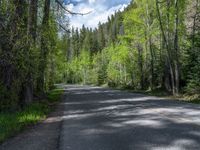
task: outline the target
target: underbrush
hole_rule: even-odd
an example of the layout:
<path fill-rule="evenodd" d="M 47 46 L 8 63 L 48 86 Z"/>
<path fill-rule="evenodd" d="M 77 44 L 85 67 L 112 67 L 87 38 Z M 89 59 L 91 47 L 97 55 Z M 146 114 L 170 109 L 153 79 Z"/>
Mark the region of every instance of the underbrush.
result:
<path fill-rule="evenodd" d="M 122 87 L 111 87 L 113 89 L 123 90 L 131 92 L 145 94 L 151 96 L 155 96 L 167 98 L 174 100 L 184 101 L 185 102 L 197 104 L 200 104 L 200 92 L 199 94 L 197 93 L 191 93 L 183 91 L 179 95 L 175 96 L 174 96 L 169 92 L 166 91 L 166 90 L 159 88 L 152 90 L 135 90 L 134 88 L 130 87 L 124 87 L 120 86 Z M 105 85 L 107 86 L 102 86 L 104 87 L 108 87 L 110 86 Z"/>
<path fill-rule="evenodd" d="M 200 104 L 200 94 L 185 94 L 184 93 L 183 98 L 185 101 L 197 104 Z"/>
<path fill-rule="evenodd" d="M 35 102 L 26 107 L 21 111 L 20 111 L 13 113 L 4 112 L 6 113 L 0 113 L 0 143 L 2 142 L 9 137 L 10 137 L 16 134 L 24 129 L 25 127 L 36 124 L 37 123 L 41 120 L 45 119 L 48 113 L 52 110 L 52 106 L 59 102 L 60 99 L 63 92 L 63 90 L 59 89 L 55 89 L 57 90 L 53 90 L 47 93 L 47 100 L 43 100 L 39 102 Z"/>

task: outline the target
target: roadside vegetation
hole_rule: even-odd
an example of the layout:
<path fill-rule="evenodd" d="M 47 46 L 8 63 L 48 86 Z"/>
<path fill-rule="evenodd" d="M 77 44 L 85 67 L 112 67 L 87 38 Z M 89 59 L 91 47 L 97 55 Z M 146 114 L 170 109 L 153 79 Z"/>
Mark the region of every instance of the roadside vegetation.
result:
<path fill-rule="evenodd" d="M 47 99 L 45 100 L 38 100 L 29 105 L 24 107 L 22 110 L 13 112 L 4 112 L 0 113 L 0 143 L 4 141 L 6 139 L 10 137 L 15 135 L 26 128 L 27 127 L 31 125 L 33 125 L 46 118 L 49 112 L 50 113 L 53 109 L 54 111 L 55 104 L 59 102 L 61 99 L 61 95 L 63 94 L 63 90 L 61 89 L 57 89 L 55 90 L 51 90 L 51 91 L 47 93 Z"/>
<path fill-rule="evenodd" d="M 106 85 L 110 87 L 117 88 L 130 89 L 134 91 L 140 91 L 162 96 L 166 93 L 178 97 L 181 95 L 187 99 L 197 102 L 200 100 L 200 0 L 157 0 L 132 0 L 129 6 L 122 11 L 109 16 L 106 23 L 99 23 L 98 27 L 94 29 L 86 27 L 83 25 L 81 29 L 77 28 L 69 28 L 69 21 L 67 15 L 85 15 L 69 11 L 65 6 L 66 2 L 59 0 L 0 0 L 0 141 L 21 130 L 28 125 L 33 124 L 44 118 L 50 109 L 50 105 L 54 104 L 60 94 L 60 90 L 51 91 L 56 83 Z M 48 100 L 39 102 L 35 99 L 45 99 L 45 93 L 48 93 Z"/>
<path fill-rule="evenodd" d="M 130 89 L 134 91 L 140 91 L 161 96 L 166 95 L 172 95 L 175 97 L 182 97 L 189 100 L 200 100 L 200 25 L 200 0 L 165 0 L 161 2 L 158 0 L 135 0 L 122 12 L 117 12 L 109 18 L 107 22 L 99 25 L 96 29 L 92 30 L 84 26 L 80 29 L 76 29 L 72 28 L 71 32 L 71 36 L 63 36 L 63 40 L 66 40 L 67 58 L 63 73 L 63 81 L 70 83 L 77 83 L 103 85 L 108 85 L 109 87 L 118 88 Z"/>

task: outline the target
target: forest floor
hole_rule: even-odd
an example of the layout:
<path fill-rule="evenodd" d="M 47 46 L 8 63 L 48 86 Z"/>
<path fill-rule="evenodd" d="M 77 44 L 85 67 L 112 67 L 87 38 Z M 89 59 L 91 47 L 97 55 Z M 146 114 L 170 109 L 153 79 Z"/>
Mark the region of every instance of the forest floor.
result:
<path fill-rule="evenodd" d="M 65 92 L 63 100 L 53 114 L 42 123 L 25 131 L 24 132 L 0 145 L 1 150 L 74 150 L 163 150 L 197 150 L 200 146 L 200 107 L 199 105 L 152 96 L 148 96 L 140 93 L 134 93 L 126 91 L 114 90 L 106 88 L 89 86 L 69 85 L 65 86 Z"/>

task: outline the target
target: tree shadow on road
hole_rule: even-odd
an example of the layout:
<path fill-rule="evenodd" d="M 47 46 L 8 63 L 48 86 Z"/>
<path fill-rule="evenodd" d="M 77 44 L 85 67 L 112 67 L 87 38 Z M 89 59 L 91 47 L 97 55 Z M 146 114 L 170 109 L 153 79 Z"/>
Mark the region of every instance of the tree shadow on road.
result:
<path fill-rule="evenodd" d="M 200 148 L 200 111 L 199 106 L 182 102 L 161 99 L 144 95 L 99 88 L 87 88 L 89 89 L 81 88 L 73 88 L 66 91 L 66 99 L 63 103 L 65 106 L 63 132 L 63 137 L 62 141 L 65 148 L 70 148 L 74 150 L 137 150 L 178 149 L 187 149 L 196 150 Z"/>

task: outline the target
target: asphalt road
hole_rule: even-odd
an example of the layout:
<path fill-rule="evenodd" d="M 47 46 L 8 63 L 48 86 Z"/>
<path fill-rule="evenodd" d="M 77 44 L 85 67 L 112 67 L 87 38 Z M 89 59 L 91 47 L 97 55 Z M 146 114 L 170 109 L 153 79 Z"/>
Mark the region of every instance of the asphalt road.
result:
<path fill-rule="evenodd" d="M 200 106 L 196 105 L 172 100 L 168 100 L 145 95 L 97 87 L 69 85 L 64 87 L 66 89 L 63 101 L 55 112 L 46 120 L 42 123 L 9 140 L 1 145 L 0 149 L 5 150 L 88 150 L 200 150 Z"/>

